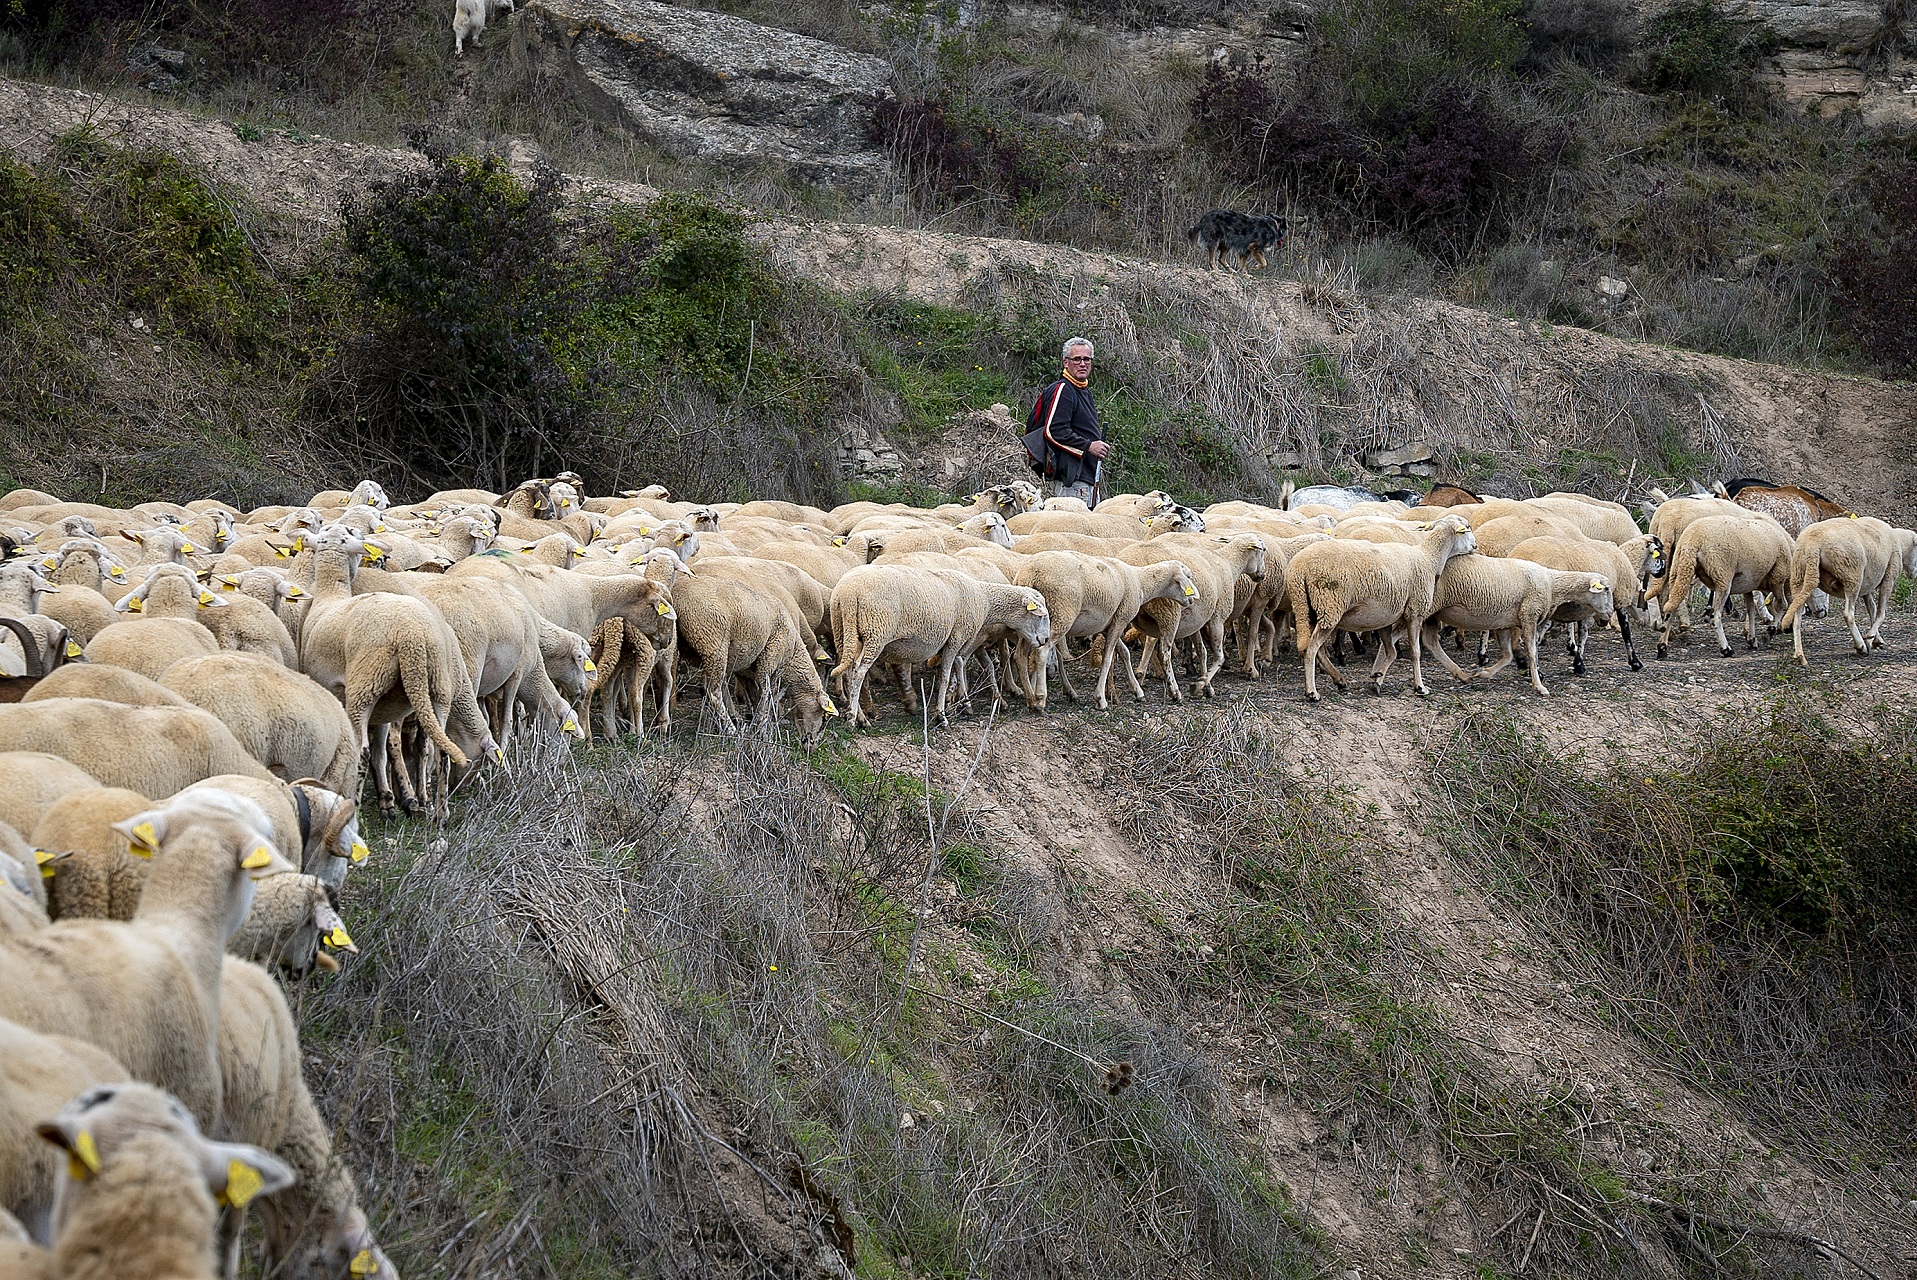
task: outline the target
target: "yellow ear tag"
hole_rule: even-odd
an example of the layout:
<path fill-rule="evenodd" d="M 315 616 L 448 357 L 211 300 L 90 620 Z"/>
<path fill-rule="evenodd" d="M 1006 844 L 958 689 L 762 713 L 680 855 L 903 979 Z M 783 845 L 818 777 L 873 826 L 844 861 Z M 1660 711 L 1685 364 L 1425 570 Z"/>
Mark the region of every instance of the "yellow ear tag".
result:
<path fill-rule="evenodd" d="M 1029 612 L 1038 613 L 1041 607 L 1036 601 L 1028 601 L 1026 607 Z"/>
<path fill-rule="evenodd" d="M 652 531 L 650 527 L 642 525 L 638 525 L 638 532 L 641 537 L 650 536 Z"/>
<path fill-rule="evenodd" d="M 495 747 L 492 756 L 496 762 L 503 765 L 506 758 L 503 748 Z"/>
<path fill-rule="evenodd" d="M 84 652 L 77 642 L 69 639 L 66 648 L 66 657 L 70 659 L 77 659 L 82 657 Z"/>
<path fill-rule="evenodd" d="M 1194 586 L 1187 584 L 1182 589 L 1185 596 L 1190 597 L 1195 597 L 1198 593 Z"/>
<path fill-rule="evenodd" d="M 295 549 L 287 547 L 274 547 L 275 555 L 280 558 L 291 558 L 295 553 Z"/>
<path fill-rule="evenodd" d="M 135 856 L 149 858 L 160 848 L 156 831 L 151 822 L 142 822 L 132 829 L 132 839 L 129 845 L 129 852 Z"/>
<path fill-rule="evenodd" d="M 54 570 L 57 566 L 57 559 L 54 557 L 45 557 L 42 561 L 42 566 L 47 570 Z"/>
<path fill-rule="evenodd" d="M 228 1167 L 227 1185 L 220 1199 L 234 1208 L 242 1208 L 260 1193 L 263 1186 L 263 1180 L 258 1172 L 242 1161 L 231 1160 Z"/>
<path fill-rule="evenodd" d="M 588 675 L 596 673 L 597 666 L 589 659 L 584 662 L 583 671 Z"/>
<path fill-rule="evenodd" d="M 841 536 L 832 538 L 832 542 L 835 547 L 844 547 L 847 541 L 846 537 Z"/>
<path fill-rule="evenodd" d="M 355 839 L 351 847 L 350 854 L 351 861 L 356 864 L 364 861 L 370 854 L 370 848 L 363 841 Z"/>
<path fill-rule="evenodd" d="M 326 934 L 323 940 L 327 945 L 339 949 L 343 949 L 353 945 L 352 940 L 344 927 L 336 927 Z"/>
<path fill-rule="evenodd" d="M 655 605 L 656 612 L 663 617 L 670 613 L 670 606 L 664 602 L 656 602 Z"/>
<path fill-rule="evenodd" d="M 181 552 L 188 554 L 196 554 L 198 549 L 189 542 L 181 544 Z"/>
<path fill-rule="evenodd" d="M 70 1167 L 75 1161 L 84 1169 L 86 1173 L 76 1172 L 75 1176 L 83 1179 L 88 1173 L 98 1173 L 102 1167 L 95 1142 L 89 1130 L 81 1130 L 75 1138 L 70 1153 Z"/>
<path fill-rule="evenodd" d="M 362 1250 L 354 1256 L 349 1265 L 350 1274 L 356 1276 L 369 1276 L 377 1273 L 379 1267 L 373 1258 L 370 1250 Z"/>
<path fill-rule="evenodd" d="M 223 574 L 218 576 L 218 580 L 224 589 L 236 589 L 239 585 L 237 576 L 232 574 Z"/>
<path fill-rule="evenodd" d="M 143 611 L 143 602 L 138 596 L 130 597 L 128 601 L 128 610 L 134 612 L 139 612 Z"/>
<path fill-rule="evenodd" d="M 575 717 L 568 716 L 562 725 L 562 732 L 570 733 L 577 731 L 579 727 Z"/>
<path fill-rule="evenodd" d="M 838 709 L 832 700 L 828 697 L 825 701 L 824 706 L 824 711 L 826 715 L 835 717 L 839 715 Z"/>
<path fill-rule="evenodd" d="M 214 604 L 216 598 L 209 592 L 203 590 L 200 594 L 199 603 L 201 607 L 206 607 Z"/>
<path fill-rule="evenodd" d="M 108 576 L 115 580 L 124 581 L 127 575 L 125 569 L 121 567 L 116 566 L 108 570 Z"/>
<path fill-rule="evenodd" d="M 1589 590 L 1594 593 L 1601 593 L 1606 589 L 1606 585 L 1603 580 L 1595 579 L 1590 584 Z"/>
<path fill-rule="evenodd" d="M 296 585 L 288 587 L 285 593 L 285 599 L 294 599 L 303 598 L 304 594 L 303 590 Z"/>
<path fill-rule="evenodd" d="M 240 865 L 244 869 L 251 870 L 264 868 L 270 864 L 272 857 L 272 853 L 265 844 L 254 848 L 242 861 Z"/>
<path fill-rule="evenodd" d="M 40 873 L 44 879 L 51 879 L 55 874 L 55 864 L 56 855 L 48 851 L 35 849 L 35 856 L 36 863 L 40 869 Z"/>

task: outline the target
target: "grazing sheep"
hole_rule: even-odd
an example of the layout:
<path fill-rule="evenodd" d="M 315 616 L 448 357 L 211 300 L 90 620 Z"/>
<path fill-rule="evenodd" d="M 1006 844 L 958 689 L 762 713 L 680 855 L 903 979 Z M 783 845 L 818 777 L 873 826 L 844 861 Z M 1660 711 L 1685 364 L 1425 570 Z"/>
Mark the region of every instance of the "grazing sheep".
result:
<path fill-rule="evenodd" d="M 181 1102 L 147 1083 L 125 1082 L 93 1085 L 72 1099 L 50 1123 L 39 1125 L 38 1135 L 68 1157 L 57 1188 L 49 1272 L 67 1280 L 215 1280 L 219 1205 L 242 1208 L 259 1196 L 269 1197 L 293 1184 L 295 1173 L 277 1158 L 251 1145 L 209 1141 Z"/>
<path fill-rule="evenodd" d="M 42 679 L 20 699 L 22 703 L 28 703 L 55 698 L 89 698 L 131 705 L 158 706 L 190 706 L 189 701 L 159 682 L 121 667 L 90 663 L 72 663 L 59 668 Z"/>
<path fill-rule="evenodd" d="M 1630 613 L 1641 608 L 1646 578 L 1661 578 L 1666 571 L 1661 547 L 1652 536 L 1642 535 L 1625 546 L 1583 538 L 1531 538 L 1511 549 L 1510 558 L 1530 561 L 1548 568 L 1602 576 L 1614 585 L 1614 611 L 1631 671 L 1641 671 L 1643 664 L 1636 652 L 1631 627 Z M 1553 613 L 1552 621 L 1565 621 L 1570 628 L 1566 644 L 1573 657 L 1573 674 L 1585 675 L 1584 650 L 1590 620 L 1562 610 Z"/>
<path fill-rule="evenodd" d="M 133 706 L 83 698 L 64 698 L 0 707 L 0 752 L 43 751 L 66 758 L 105 785 L 169 795 L 205 777 L 226 772 L 267 779 L 273 776 L 247 753 L 219 718 L 196 707 Z"/>
<path fill-rule="evenodd" d="M 277 849 L 293 866 L 336 887 L 343 882 L 347 866 L 364 858 L 368 852 L 357 834 L 357 802 L 306 779 L 292 784 L 274 780 L 259 780 L 236 775 L 220 775 L 197 782 L 179 794 L 212 790 L 226 792 L 257 804 L 270 822 Z"/>
<path fill-rule="evenodd" d="M 821 681 L 813 660 L 817 642 L 806 643 L 803 624 L 778 595 L 701 572 L 685 576 L 672 589 L 671 609 L 677 614 L 677 639 L 688 660 L 701 668 L 706 702 L 721 729 L 730 733 L 737 725 L 731 694 L 732 676 L 750 677 L 758 689 L 760 710 L 767 714 L 776 703 L 772 688 L 775 680 L 790 694 L 804 740 L 817 739 L 825 717 L 839 714 Z"/>
<path fill-rule="evenodd" d="M 266 1244 L 263 1273 L 291 1280 L 398 1280 L 398 1274 L 375 1240 L 360 1207 L 353 1175 L 331 1146 L 330 1127 L 319 1113 L 302 1075 L 299 1034 L 279 983 L 260 966 L 228 955 L 222 966 L 219 1052 L 224 1104 L 220 1135 L 266 1149 L 284 1161 L 298 1176 L 293 1187 L 261 1204 Z"/>
<path fill-rule="evenodd" d="M 296 978 L 305 978 L 315 967 L 336 971 L 339 965 L 324 948 L 328 947 L 354 954 L 358 952 L 338 912 L 334 891 L 315 875 L 291 874 L 270 877 L 260 882 L 246 918 L 227 943 L 228 954 L 259 964 L 277 966 Z"/>
<path fill-rule="evenodd" d="M 114 1056 L 134 1077 L 152 1081 L 176 1093 L 197 1118 L 210 1125 L 220 1116 L 221 1087 L 216 1051 L 220 963 L 225 943 L 250 908 L 253 879 L 294 869 L 274 851 L 269 823 L 255 804 L 215 791 L 179 796 L 118 825 L 127 842 L 157 855 L 132 921 L 62 920 L 22 938 L 0 938 L 0 1016 L 44 1033 L 68 1035 L 93 1043 Z"/>
<path fill-rule="evenodd" d="M 1069 638 L 1102 636 L 1104 650 L 1094 689 L 1094 704 L 1101 710 L 1109 708 L 1109 678 L 1115 657 L 1122 654 L 1135 699 L 1145 697 L 1124 642 L 1123 634 L 1146 600 L 1165 599 L 1184 604 L 1198 598 L 1198 589 L 1187 566 L 1175 558 L 1137 567 L 1114 558 L 1089 557 L 1067 550 L 1032 555 L 1014 579 L 1014 585 L 1035 589 L 1045 598 L 1052 621 L 1051 645 L 1067 695 L 1075 702 L 1080 699 L 1070 680 L 1064 651 Z M 1028 706 L 1040 711 L 1048 709 L 1047 651 L 1028 650 L 1035 669 L 1026 696 Z"/>
<path fill-rule="evenodd" d="M 98 787 L 69 793 L 52 804 L 29 835 L 35 847 L 61 856 L 55 876 L 48 882 L 48 912 L 51 919 L 132 919 L 146 880 L 146 857 L 134 855 L 115 825 L 153 808 L 153 800 L 137 792 L 118 787 Z"/>
<path fill-rule="evenodd" d="M 1746 636 L 1749 649 L 1756 649 L 1759 617 L 1755 594 L 1762 591 L 1781 603 L 1791 591 L 1792 540 L 1774 519 L 1741 513 L 1706 517 L 1687 523 L 1670 555 L 1670 569 L 1664 584 L 1663 600 L 1685 602 L 1695 584 L 1701 582 L 1711 589 L 1710 611 L 1720 653 L 1727 658 L 1733 653 L 1723 627 L 1724 604 L 1731 595 L 1744 595 L 1746 608 Z M 1666 657 L 1672 619 L 1662 614 L 1654 622 L 1659 635 L 1658 657 Z"/>
<path fill-rule="evenodd" d="M 51 1239 L 55 1191 L 63 1161 L 35 1132 L 35 1124 L 56 1115 L 69 1100 L 94 1085 L 128 1079 L 127 1071 L 104 1050 L 83 1041 L 34 1031 L 0 1018 L 0 1209 L 13 1214 L 34 1238 Z"/>
<path fill-rule="evenodd" d="M 1414 688 L 1422 695 L 1430 694 L 1422 675 L 1422 635 L 1440 574 L 1454 557 L 1475 553 L 1475 538 L 1466 519 L 1454 513 L 1437 518 L 1424 528 L 1424 541 L 1415 547 L 1330 540 L 1301 548 L 1287 567 L 1287 590 L 1304 664 L 1305 695 L 1312 702 L 1321 701 L 1316 682 L 1317 666 L 1322 665 L 1341 690 L 1346 686 L 1343 676 L 1324 649 L 1336 630 L 1367 631 L 1402 627 L 1410 639 Z M 1381 644 L 1372 671 L 1373 690 L 1381 693 L 1385 674 L 1396 655 L 1389 640 Z"/>
<path fill-rule="evenodd" d="M 1451 626 L 1458 630 L 1496 632 L 1502 636 L 1503 657 L 1481 673 L 1488 680 L 1512 660 L 1514 632 L 1522 643 L 1532 688 L 1540 695 L 1549 696 L 1542 682 L 1537 650 L 1540 627 L 1560 607 L 1577 603 L 1607 617 L 1616 607 L 1608 579 L 1588 573 L 1549 569 L 1528 560 L 1475 555 L 1454 556 L 1438 577 L 1424 626 L 1424 642 L 1455 677 L 1467 683 L 1475 677 L 1462 671 L 1444 650 L 1437 635 L 1439 626 Z"/>
<path fill-rule="evenodd" d="M 122 667 L 158 681 L 174 663 L 190 657 L 205 656 L 219 652 L 219 642 L 210 630 L 196 621 L 174 618 L 139 618 L 112 624 L 96 634 L 83 650 L 85 661 Z"/>
<path fill-rule="evenodd" d="M 238 654 L 222 653 L 183 660 L 167 670 L 162 686 L 189 703 L 218 716 L 249 755 L 272 772 L 286 778 L 316 778 L 331 790 L 348 796 L 358 791 L 361 747 L 353 725 L 338 699 L 301 672 Z"/>

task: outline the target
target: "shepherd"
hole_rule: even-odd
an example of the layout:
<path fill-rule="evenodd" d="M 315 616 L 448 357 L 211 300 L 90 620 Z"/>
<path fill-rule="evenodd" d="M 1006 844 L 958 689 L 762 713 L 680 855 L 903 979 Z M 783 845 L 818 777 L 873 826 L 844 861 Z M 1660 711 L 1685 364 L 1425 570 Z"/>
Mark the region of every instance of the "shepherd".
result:
<path fill-rule="evenodd" d="M 1086 337 L 1074 337 L 1063 344 L 1063 377 L 1040 392 L 1029 419 L 1025 443 L 1035 470 L 1057 482 L 1057 496 L 1080 499 L 1088 508 L 1096 507 L 1102 460 L 1108 456 L 1111 447 L 1103 437 L 1089 389 L 1095 345 Z"/>

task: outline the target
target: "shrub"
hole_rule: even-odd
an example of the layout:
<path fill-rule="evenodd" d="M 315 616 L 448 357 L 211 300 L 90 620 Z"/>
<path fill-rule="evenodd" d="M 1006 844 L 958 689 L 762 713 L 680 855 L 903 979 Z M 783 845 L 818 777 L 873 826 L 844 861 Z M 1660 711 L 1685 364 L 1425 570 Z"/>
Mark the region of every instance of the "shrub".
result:
<path fill-rule="evenodd" d="M 582 312 L 585 296 L 562 240 L 560 174 L 542 167 L 530 186 L 518 182 L 498 159 L 441 156 L 417 172 L 375 184 L 365 196 L 343 202 L 343 239 L 351 256 L 354 294 L 367 319 L 344 346 L 340 388 L 348 415 L 367 441 L 428 483 L 461 474 L 505 488 L 524 476 L 558 469 L 586 408 L 585 375 L 561 357 L 565 335 Z"/>
<path fill-rule="evenodd" d="M 896 165 L 922 193 L 957 198 L 983 194 L 1018 200 L 1038 192 L 1043 185 L 1043 171 L 1033 158 L 1031 141 L 1020 128 L 977 111 L 953 106 L 938 98 L 903 100 L 887 96 L 875 108 L 871 137 L 889 151 Z"/>
<path fill-rule="evenodd" d="M 1774 47 L 1776 37 L 1761 24 L 1735 21 L 1718 8 L 1714 0 L 1677 0 L 1647 25 L 1644 41 L 1645 64 L 1639 83 L 1652 92 L 1718 96 L 1728 99 L 1748 99 L 1756 94 L 1755 73 L 1759 60 Z"/>
<path fill-rule="evenodd" d="M 1871 358 L 1890 370 L 1906 374 L 1917 368 L 1917 163 L 1881 181 L 1872 209 L 1877 226 L 1871 231 L 1857 233 L 1837 251 L 1832 266 L 1836 297 L 1845 329 Z"/>
<path fill-rule="evenodd" d="M 1600 71 L 1612 71 L 1622 66 L 1631 55 L 1636 40 L 1631 7 L 1616 0 L 1527 0 L 1521 16 L 1529 47 L 1522 63 L 1529 69 L 1542 69 L 1557 61 L 1573 61 Z"/>

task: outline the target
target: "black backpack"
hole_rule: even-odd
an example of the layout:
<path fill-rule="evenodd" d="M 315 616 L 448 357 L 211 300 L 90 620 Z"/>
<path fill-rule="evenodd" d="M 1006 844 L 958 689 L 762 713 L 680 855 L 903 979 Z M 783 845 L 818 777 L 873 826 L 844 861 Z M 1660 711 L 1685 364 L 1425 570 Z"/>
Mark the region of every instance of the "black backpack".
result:
<path fill-rule="evenodd" d="M 1057 473 L 1049 427 L 1062 395 L 1064 384 L 1062 380 L 1049 389 L 1053 392 L 1050 406 L 1046 407 L 1044 392 L 1040 394 L 1028 418 L 1028 429 L 1022 438 L 1028 467 L 1035 475 L 1048 479 L 1056 478 Z M 1045 410 L 1042 422 L 1040 418 L 1041 408 Z"/>

